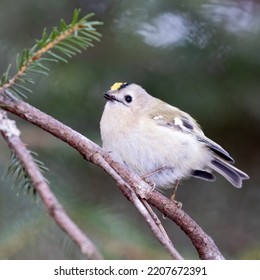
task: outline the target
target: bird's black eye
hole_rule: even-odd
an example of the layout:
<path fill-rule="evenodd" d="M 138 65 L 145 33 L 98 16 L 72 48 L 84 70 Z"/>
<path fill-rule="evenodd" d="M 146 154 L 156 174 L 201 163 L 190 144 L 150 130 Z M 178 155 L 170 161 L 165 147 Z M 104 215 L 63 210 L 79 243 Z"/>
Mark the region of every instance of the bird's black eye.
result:
<path fill-rule="evenodd" d="M 128 103 L 131 103 L 132 101 L 132 97 L 130 95 L 126 95 L 125 97 L 125 101 Z"/>

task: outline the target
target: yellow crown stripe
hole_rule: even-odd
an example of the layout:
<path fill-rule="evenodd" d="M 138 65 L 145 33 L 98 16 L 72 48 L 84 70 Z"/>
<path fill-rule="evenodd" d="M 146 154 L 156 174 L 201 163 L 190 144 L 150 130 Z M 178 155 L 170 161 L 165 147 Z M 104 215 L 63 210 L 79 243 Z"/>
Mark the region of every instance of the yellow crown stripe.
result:
<path fill-rule="evenodd" d="M 111 90 L 118 90 L 128 85 L 128 83 L 124 82 L 118 82 L 114 84 L 111 88 Z"/>
<path fill-rule="evenodd" d="M 111 88 L 111 90 L 116 90 L 120 89 L 120 87 L 125 83 L 119 82 L 118 82 L 114 84 L 113 85 Z"/>

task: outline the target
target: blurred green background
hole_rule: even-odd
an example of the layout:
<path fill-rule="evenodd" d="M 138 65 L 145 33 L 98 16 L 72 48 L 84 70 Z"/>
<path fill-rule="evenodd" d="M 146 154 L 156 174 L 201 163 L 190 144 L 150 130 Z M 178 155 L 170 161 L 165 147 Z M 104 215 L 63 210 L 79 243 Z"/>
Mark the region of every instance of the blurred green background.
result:
<path fill-rule="evenodd" d="M 202 126 L 206 135 L 223 146 L 236 159 L 236 166 L 248 173 L 252 179 L 245 181 L 242 189 L 235 189 L 220 176 L 214 184 L 195 179 L 183 182 L 176 197 L 183 203 L 183 208 L 213 239 L 227 259 L 260 259 L 260 172 L 259 132 L 260 114 L 260 6 L 258 1 L 181 1 L 161 0 L 131 1 L 117 0 L 83 1 L 20 0 L 14 1 L 0 0 L 0 72 L 4 73 L 9 63 L 15 64 L 16 53 L 34 44 L 35 39 L 40 37 L 44 27 L 50 28 L 58 24 L 60 17 L 69 22 L 74 8 L 81 8 L 82 16 L 92 12 L 96 13 L 95 19 L 105 22 L 98 30 L 103 34 L 101 42 L 74 58 L 67 64 L 52 65 L 49 77 L 37 77 L 33 95 L 29 96 L 30 103 L 80 132 L 100 145 L 99 123 L 105 101 L 102 95 L 115 81 L 137 82 L 152 94 L 190 113 Z M 39 154 L 41 159 L 50 170 L 46 175 L 51 183 L 51 187 L 72 218 L 89 236 L 108 259 L 165 259 L 169 257 L 155 239 L 138 213 L 119 191 L 113 180 L 99 168 L 83 160 L 79 154 L 65 144 L 30 124 L 15 118 L 28 147 Z M 11 180 L 1 180 L 0 185 L 0 259 L 81 259 L 82 255 L 73 243 L 55 224 L 46 213 L 40 201 L 13 184 Z M 198 259 L 197 254 L 188 238 L 171 222 L 159 215 L 177 249 L 186 259 Z M 10 153 L 5 142 L 0 138 L 0 176 L 4 175 L 8 165 Z"/>

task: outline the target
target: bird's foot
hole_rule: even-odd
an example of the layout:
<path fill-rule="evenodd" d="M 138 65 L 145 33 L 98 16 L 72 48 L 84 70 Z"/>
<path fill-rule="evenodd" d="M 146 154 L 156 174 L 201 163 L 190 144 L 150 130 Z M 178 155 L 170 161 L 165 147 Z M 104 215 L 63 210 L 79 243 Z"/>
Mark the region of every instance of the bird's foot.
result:
<path fill-rule="evenodd" d="M 141 179 L 145 181 L 147 184 L 151 186 L 151 191 L 150 189 L 151 193 L 155 188 L 156 186 L 155 182 L 152 181 L 143 176 L 141 176 Z"/>
<path fill-rule="evenodd" d="M 176 199 L 176 194 L 179 183 L 179 180 L 178 180 L 174 183 L 173 188 L 173 192 L 170 198 L 170 199 L 176 203 L 178 208 L 182 208 L 182 203 L 176 200 L 175 197 Z"/>

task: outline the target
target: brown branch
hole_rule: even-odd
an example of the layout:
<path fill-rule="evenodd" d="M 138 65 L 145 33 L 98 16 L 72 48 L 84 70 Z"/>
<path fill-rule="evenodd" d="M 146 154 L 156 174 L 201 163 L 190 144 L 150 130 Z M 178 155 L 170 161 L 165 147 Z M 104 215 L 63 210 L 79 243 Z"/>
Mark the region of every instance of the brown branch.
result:
<path fill-rule="evenodd" d="M 114 178 L 125 196 L 133 203 L 139 212 L 143 217 L 150 228 L 154 235 L 164 247 L 169 254 L 176 260 L 182 260 L 183 258 L 178 252 L 173 245 L 171 241 L 166 232 L 161 229 L 162 225 L 158 222 L 159 220 L 155 213 L 152 212 L 152 209 L 150 209 L 145 200 L 139 198 L 129 184 L 123 180 L 120 176 L 115 170 L 111 168 L 108 162 L 104 160 L 104 159 L 100 153 L 96 153 L 91 156 L 90 161 L 94 162 L 105 170 L 106 170 L 109 175 Z"/>
<path fill-rule="evenodd" d="M 155 236 L 164 247 L 167 251 L 174 259 L 179 260 L 183 260 L 183 258 L 175 248 L 172 243 L 166 232 L 161 228 L 162 226 L 160 222 L 159 224 L 159 220 L 155 213 L 149 208 L 149 203 L 147 206 L 145 200 L 142 201 L 133 190 L 131 187 L 127 187 L 130 191 L 131 192 L 127 195 L 125 194 L 131 201 L 136 207 L 147 223 L 150 227 L 151 230 Z"/>
<path fill-rule="evenodd" d="M 159 210 L 166 216 L 176 223 L 185 233 L 191 240 L 198 252 L 200 259 L 216 260 L 225 259 L 219 251 L 212 238 L 206 234 L 198 224 L 187 214 L 180 208 L 174 204 L 173 204 L 171 200 L 167 198 L 157 191 L 149 192 L 147 199 L 151 205 L 155 206 Z"/>
<path fill-rule="evenodd" d="M 67 143 L 74 148 L 86 159 L 101 167 L 116 180 L 122 191 L 127 197 L 130 200 L 128 185 L 132 187 L 142 199 L 146 199 L 150 203 L 175 222 L 185 233 L 191 240 L 198 252 L 201 259 L 223 259 L 223 257 L 211 238 L 182 210 L 178 206 L 175 202 L 168 199 L 156 191 L 151 191 L 151 187 L 143 181 L 136 175 L 132 173 L 120 164 L 114 161 L 109 154 L 104 151 L 97 145 L 77 132 L 37 109 L 26 103 L 18 100 L 14 101 L 0 92 L 0 107 L 28 121 L 45 130 L 61 140 Z"/>
<path fill-rule="evenodd" d="M 75 242 L 79 247 L 84 255 L 91 259 L 102 259 L 102 257 L 98 250 L 90 240 L 77 226 L 70 218 L 66 213 L 62 206 L 51 191 L 46 181 L 25 145 L 20 138 L 20 132 L 17 128 L 14 121 L 7 118 L 6 112 L 0 109 L 0 131 L 3 137 L 6 141 L 11 149 L 16 155 L 19 159 L 23 167 L 26 171 L 30 178 L 34 187 L 41 198 L 48 211 L 49 214 L 55 221 Z"/>

